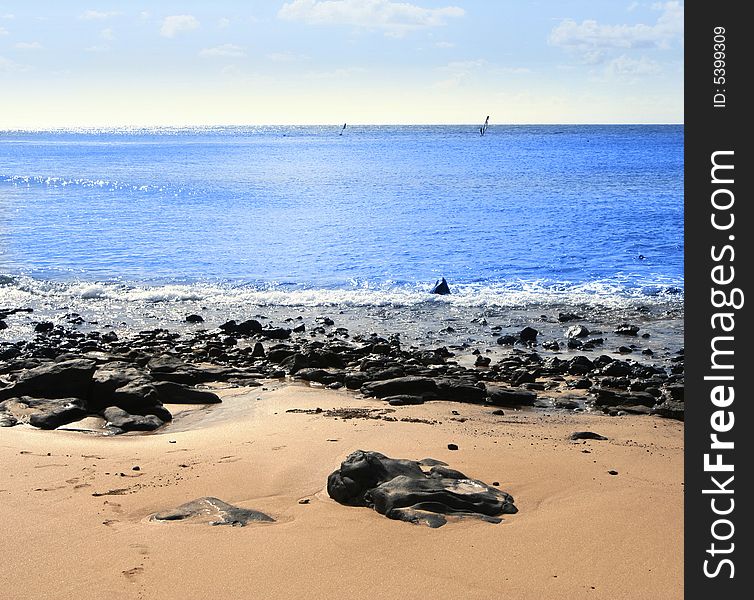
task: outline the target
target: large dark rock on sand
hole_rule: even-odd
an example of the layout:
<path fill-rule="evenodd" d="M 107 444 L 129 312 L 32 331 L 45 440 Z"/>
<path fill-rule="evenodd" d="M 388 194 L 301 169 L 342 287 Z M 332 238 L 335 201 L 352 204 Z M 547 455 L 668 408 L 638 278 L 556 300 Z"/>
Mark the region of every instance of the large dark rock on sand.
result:
<path fill-rule="evenodd" d="M 168 381 L 159 381 L 152 384 L 156 391 L 161 402 L 165 404 L 213 404 L 220 403 L 221 399 L 213 392 L 191 388 L 181 384 Z"/>
<path fill-rule="evenodd" d="M 324 385 L 328 385 L 337 382 L 343 382 L 345 376 L 345 372 L 341 370 L 327 370 L 319 368 L 305 368 L 297 371 L 295 376 L 306 381 L 320 383 Z"/>
<path fill-rule="evenodd" d="M 384 399 L 389 405 L 394 406 L 398 406 L 419 405 L 424 403 L 425 401 L 424 397 L 420 396 L 411 395 L 407 395 L 398 395 L 385 397 Z"/>
<path fill-rule="evenodd" d="M 447 377 L 435 379 L 438 399 L 465 403 L 482 404 L 485 402 L 487 395 L 486 388 L 477 386 L 474 382 Z"/>
<path fill-rule="evenodd" d="M 670 399 L 669 399 L 652 408 L 650 413 L 663 417 L 683 421 L 685 412 L 684 413 L 685 403 Z"/>
<path fill-rule="evenodd" d="M 362 385 L 361 392 L 368 396 L 374 396 L 380 398 L 399 395 L 417 395 L 424 396 L 428 395 L 435 396 L 437 392 L 437 386 L 434 379 L 420 376 L 408 376 L 378 381 L 372 381 Z"/>
<path fill-rule="evenodd" d="M 130 415 L 143 416 L 153 415 L 163 422 L 172 420 L 172 415 L 163 405 L 154 382 L 146 380 L 136 380 L 116 390 L 113 394 L 111 402 L 112 406 L 121 409 Z"/>
<path fill-rule="evenodd" d="M 147 378 L 147 376 L 145 372 L 137 368 L 131 363 L 119 361 L 106 363 L 99 367 L 93 374 L 90 395 L 93 405 L 98 406 L 107 406 L 112 400 L 114 392 L 119 388 L 127 385 L 133 381 Z"/>
<path fill-rule="evenodd" d="M 193 520 L 206 521 L 211 525 L 221 525 L 244 526 L 251 522 L 268 523 L 275 522 L 273 518 L 261 512 L 237 507 L 214 497 L 202 497 L 179 506 L 173 509 L 154 514 L 150 519 L 154 521 L 180 521 Z"/>
<path fill-rule="evenodd" d="M 569 439 L 574 440 L 607 440 L 608 438 L 602 435 L 589 431 L 579 431 L 577 432 L 573 432 L 569 437 Z"/>
<path fill-rule="evenodd" d="M 537 397 L 536 393 L 532 391 L 499 386 L 487 386 L 487 402 L 495 406 L 502 406 L 506 407 L 519 406 L 529 406 L 533 405 Z"/>
<path fill-rule="evenodd" d="M 101 414 L 107 422 L 107 426 L 113 428 L 124 431 L 151 431 L 160 427 L 164 424 L 163 420 L 156 416 L 151 414 L 145 415 L 139 415 L 131 414 L 120 408 L 115 406 L 107 407 Z"/>
<path fill-rule="evenodd" d="M 446 295 L 451 293 L 446 279 L 443 277 L 438 281 L 436 283 L 430 291 L 431 294 Z"/>
<path fill-rule="evenodd" d="M 44 364 L 26 371 L 21 374 L 13 385 L 0 389 L 0 400 L 21 396 L 30 396 L 38 398 L 87 398 L 96 366 L 95 361 L 83 359 L 75 359 Z"/>
<path fill-rule="evenodd" d="M 639 405 L 649 407 L 653 407 L 657 402 L 657 398 L 646 392 L 628 392 L 616 389 L 608 388 L 595 388 L 596 397 L 593 403 L 597 406 L 605 407 L 630 406 L 634 406 Z"/>
<path fill-rule="evenodd" d="M 427 525 L 434 528 L 442 526 L 447 522 L 446 515 L 463 516 L 472 516 L 496 523 L 502 520 L 498 517 L 503 514 L 515 514 L 517 510 L 510 495 L 480 481 L 469 478 L 461 472 L 450 469 L 434 461 L 415 461 L 389 458 L 379 452 L 358 450 L 346 458 L 338 469 L 328 477 L 327 488 L 329 496 L 343 505 L 370 507 L 389 518 Z"/>
<path fill-rule="evenodd" d="M 13 398 L 0 402 L 0 414 L 8 415 L 4 418 L 7 427 L 19 422 L 25 422 L 42 429 L 54 429 L 61 426 L 84 418 L 87 413 L 84 400 L 77 398 L 60 398 L 56 399 L 36 398 L 22 396 L 17 398 Z"/>

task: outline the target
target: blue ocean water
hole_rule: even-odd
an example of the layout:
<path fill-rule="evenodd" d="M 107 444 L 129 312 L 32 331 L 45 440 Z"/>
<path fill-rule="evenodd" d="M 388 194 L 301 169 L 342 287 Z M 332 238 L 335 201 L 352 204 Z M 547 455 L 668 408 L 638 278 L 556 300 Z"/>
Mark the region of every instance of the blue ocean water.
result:
<path fill-rule="evenodd" d="M 555 126 L 491 126 L 483 138 L 474 126 L 349 126 L 341 136 L 339 127 L 238 127 L 160 130 L 0 132 L 0 293 L 13 286 L 65 289 L 96 297 L 111 288 L 182 294 L 209 287 L 239 290 L 281 302 L 290 294 L 313 303 L 357 296 L 371 302 L 383 295 L 424 293 L 441 275 L 446 277 L 457 297 L 483 302 L 533 296 L 653 297 L 683 292 L 683 126 Z"/>

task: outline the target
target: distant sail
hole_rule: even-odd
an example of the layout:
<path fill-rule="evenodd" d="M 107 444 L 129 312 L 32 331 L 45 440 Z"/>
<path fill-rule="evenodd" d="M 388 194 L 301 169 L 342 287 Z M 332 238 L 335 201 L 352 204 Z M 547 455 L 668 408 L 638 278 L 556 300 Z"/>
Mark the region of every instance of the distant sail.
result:
<path fill-rule="evenodd" d="M 489 116 L 487 116 L 484 123 L 480 128 L 480 136 L 484 136 L 489 125 Z"/>
<path fill-rule="evenodd" d="M 340 133 L 340 135 L 342 135 L 346 128 L 347 127 L 347 123 L 344 123 L 343 127 Z"/>

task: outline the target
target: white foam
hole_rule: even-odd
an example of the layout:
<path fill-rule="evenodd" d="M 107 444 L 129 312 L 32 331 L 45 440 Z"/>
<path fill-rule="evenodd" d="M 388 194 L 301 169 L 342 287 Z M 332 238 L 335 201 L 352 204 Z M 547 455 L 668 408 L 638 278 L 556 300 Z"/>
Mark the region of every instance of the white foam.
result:
<path fill-rule="evenodd" d="M 254 286 L 213 283 L 134 285 L 111 282 L 58 282 L 22 276 L 9 279 L 0 289 L 2 304 L 42 298 L 63 304 L 73 299 L 88 301 L 115 300 L 141 305 L 164 303 L 201 302 L 221 308 L 246 305 L 255 306 L 414 306 L 422 304 L 441 303 L 461 307 L 522 307 L 556 305 L 576 305 L 627 308 L 641 304 L 666 304 L 681 305 L 684 299 L 679 282 L 671 281 L 648 282 L 641 286 L 627 287 L 616 281 L 596 281 L 583 283 L 532 281 L 518 281 L 487 284 L 464 284 L 452 285 L 452 295 L 441 296 L 428 294 L 428 284 L 371 286 L 363 283 L 360 287 L 340 288 L 293 288 L 276 285 Z"/>

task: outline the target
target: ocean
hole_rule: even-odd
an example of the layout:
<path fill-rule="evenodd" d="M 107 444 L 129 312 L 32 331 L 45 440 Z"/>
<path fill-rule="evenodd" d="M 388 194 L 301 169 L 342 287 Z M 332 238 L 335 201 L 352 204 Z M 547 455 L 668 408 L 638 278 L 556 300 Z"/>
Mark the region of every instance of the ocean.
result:
<path fill-rule="evenodd" d="M 477 309 L 565 305 L 602 307 L 681 306 L 683 295 L 683 127 L 679 125 L 531 126 L 492 125 L 483 137 L 476 126 L 351 126 L 341 133 L 341 126 L 241 127 L 59 131 L 0 131 L 0 306 L 33 306 L 38 313 L 67 309 L 143 322 L 146 314 L 176 318 L 190 310 L 243 311 L 252 306 L 327 307 L 444 305 Z M 444 275 L 453 293 L 448 297 L 430 297 L 427 291 Z"/>

